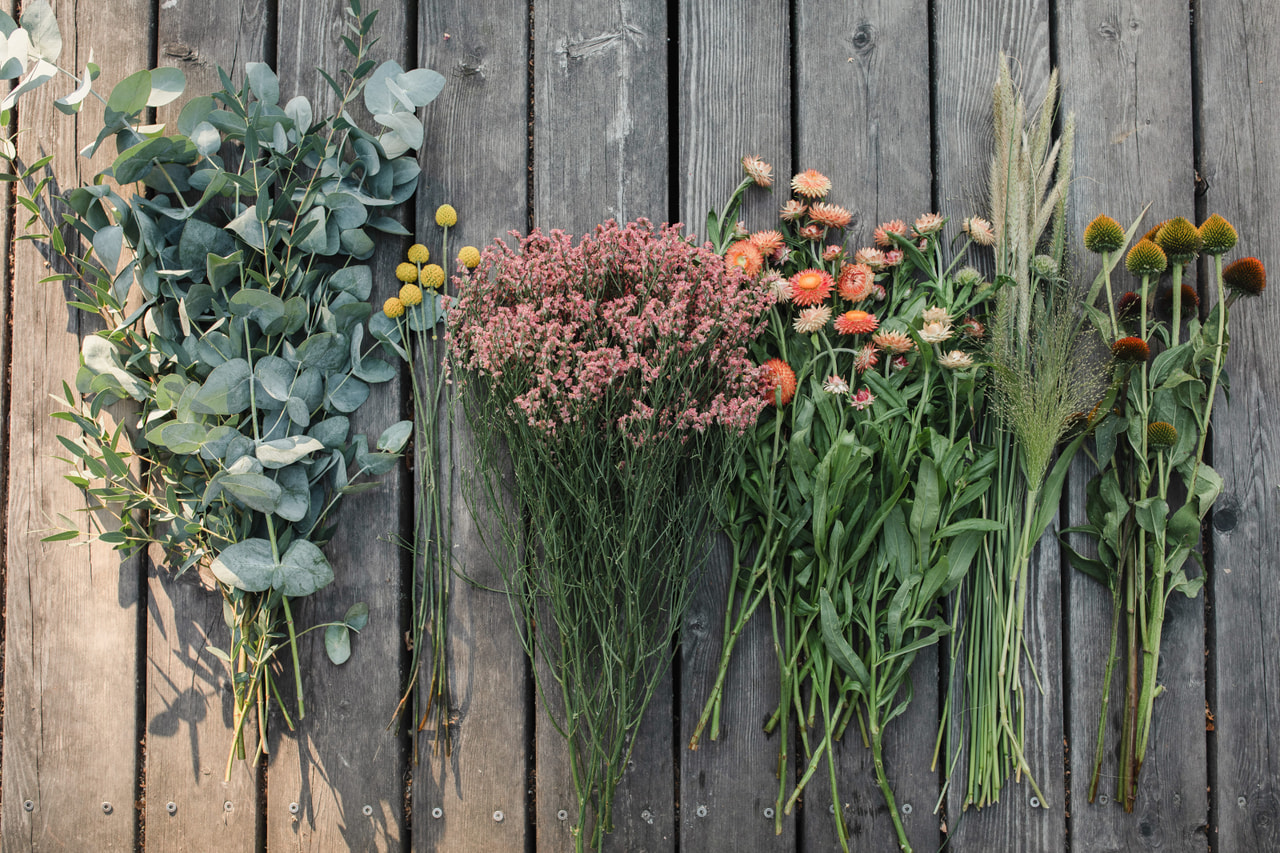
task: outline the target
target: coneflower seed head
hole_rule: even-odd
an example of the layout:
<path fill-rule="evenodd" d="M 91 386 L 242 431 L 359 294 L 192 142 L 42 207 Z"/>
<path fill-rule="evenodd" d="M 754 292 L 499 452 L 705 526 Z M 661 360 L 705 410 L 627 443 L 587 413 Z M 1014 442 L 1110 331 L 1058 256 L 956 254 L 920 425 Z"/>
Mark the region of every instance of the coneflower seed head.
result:
<path fill-rule="evenodd" d="M 1116 359 L 1120 361 L 1138 363 L 1147 361 L 1150 356 L 1150 348 L 1146 341 L 1139 337 L 1131 336 L 1122 338 L 1114 342 L 1111 348 Z"/>
<path fill-rule="evenodd" d="M 1223 279 L 1226 286 L 1236 292 L 1249 296 L 1259 296 L 1266 287 L 1266 273 L 1264 265 L 1257 258 L 1247 257 L 1236 260 L 1223 269 Z"/>
<path fill-rule="evenodd" d="M 1237 232 L 1228 220 L 1217 214 L 1213 214 L 1200 226 L 1199 231 L 1205 253 L 1214 256 L 1221 255 L 1233 248 L 1238 240 Z"/>
<path fill-rule="evenodd" d="M 1103 214 L 1098 216 L 1086 227 L 1083 238 L 1086 249 L 1096 254 L 1110 253 L 1120 249 L 1124 242 L 1124 231 L 1117 221 L 1107 215 Z"/>
<path fill-rule="evenodd" d="M 1200 233 L 1190 221 L 1183 217 L 1176 217 L 1166 222 L 1157 233 L 1155 241 L 1164 251 L 1171 262 L 1177 264 L 1187 264 L 1200 251 L 1202 244 Z"/>
<path fill-rule="evenodd" d="M 1161 421 L 1156 421 L 1149 424 L 1147 428 L 1147 438 L 1149 446 L 1158 448 L 1171 447 L 1176 443 L 1178 435 L 1176 428 L 1172 424 Z"/>
<path fill-rule="evenodd" d="M 1168 266 L 1168 259 L 1163 249 L 1152 240 L 1148 238 L 1144 238 L 1135 245 L 1129 252 L 1126 258 L 1126 267 L 1131 274 L 1142 277 L 1156 276 L 1163 272 Z"/>

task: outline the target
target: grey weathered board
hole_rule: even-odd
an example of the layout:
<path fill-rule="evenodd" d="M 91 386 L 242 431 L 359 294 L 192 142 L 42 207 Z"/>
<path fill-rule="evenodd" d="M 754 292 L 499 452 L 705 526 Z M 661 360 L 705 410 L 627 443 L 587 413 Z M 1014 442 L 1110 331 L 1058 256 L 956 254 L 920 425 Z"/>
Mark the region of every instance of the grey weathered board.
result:
<path fill-rule="evenodd" d="M 1009 49 L 1034 103 L 1054 62 L 1062 68 L 1067 107 L 1078 115 L 1073 235 L 1098 211 L 1126 222 L 1152 200 L 1151 218 L 1221 212 L 1240 228 L 1242 254 L 1273 261 L 1280 173 L 1274 159 L 1277 25 L 1270 4 L 1180 6 L 1031 0 L 897 4 L 816 0 L 555 2 L 397 0 L 380 4 L 378 55 L 441 70 L 448 88 L 429 110 L 421 196 L 405 223 L 437 252 L 432 211 L 446 200 L 460 211 L 449 254 L 534 223 L 579 232 L 608 217 L 682 218 L 693 233 L 736 182 L 741 154 L 763 155 L 784 185 L 793 167 L 824 169 L 857 217 L 848 239 L 859 246 L 879 220 L 914 215 L 934 203 L 954 219 L 974 211 L 985 194 L 990 90 L 998 47 Z M 340 582 L 298 615 L 306 623 L 334 617 L 359 598 L 375 612 L 345 668 L 330 667 L 314 634 L 304 641 L 308 716 L 296 736 L 271 719 L 273 757 L 264 774 L 238 766 L 230 786 L 221 781 L 229 736 L 225 671 L 207 649 L 227 642 L 215 594 L 102 548 L 38 543 L 60 513 L 82 504 L 61 474 L 50 395 L 73 376 L 80 338 L 93 325 L 70 311 L 32 244 L 13 244 L 7 322 L 11 322 L 0 447 L 6 455 L 3 772 L 0 826 L 4 850 L 136 850 L 183 849 L 561 851 L 571 844 L 556 811 L 573 806 L 558 737 L 529 700 L 530 673 L 503 596 L 455 579 L 451 661 L 456 723 L 453 755 L 433 758 L 427 732 L 417 736 L 418 765 L 407 737 L 384 730 L 403 686 L 406 558 L 389 537 L 409 530 L 413 476 L 398 471 L 381 491 L 348 500 L 343 528 L 330 550 Z M 962 816 L 953 790 L 947 815 L 951 850 L 1147 849 L 1280 850 L 1280 763 L 1270 747 L 1279 700 L 1273 530 L 1276 434 L 1266 402 L 1276 395 L 1277 313 L 1268 296 L 1236 306 L 1231 403 L 1215 410 L 1214 463 L 1227 482 L 1211 531 L 1209 601 L 1177 602 L 1167 623 L 1153 753 L 1144 769 L 1137 814 L 1084 802 L 1109 617 L 1105 594 L 1060 562 L 1050 539 L 1040 545 L 1028 613 L 1028 642 L 1047 693 L 1030 691 L 1028 746 L 1052 809 L 1032 810 L 1026 785 L 1011 786 L 996 807 Z M 834 846 L 820 783 L 777 838 L 763 810 L 772 805 L 776 749 L 759 724 L 776 703 L 776 662 L 762 625 L 747 631 L 731 672 L 722 739 L 689 753 L 686 745 L 717 662 L 728 555 L 722 544 L 710 560 L 672 678 L 654 701 L 607 847 L 618 850 L 824 850 Z M 61 0 L 65 59 L 82 63 L 92 46 L 108 83 L 151 61 L 184 68 L 191 93 L 215 87 L 214 65 L 273 58 L 288 94 L 327 95 L 312 68 L 342 60 L 340 0 L 207 4 L 116 0 L 74 5 Z M 939 703 L 935 658 L 920 661 L 911 716 L 897 720 L 887 760 L 918 849 L 933 849 L 940 835 L 931 807 L 942 780 L 928 769 Z M 472 458 L 460 413 L 449 428 L 457 459 L 449 488 L 458 568 L 487 588 L 501 585 L 498 573 L 462 500 Z M 855 736 L 841 749 L 840 782 L 862 849 L 885 849 L 892 834 Z M 89 172 L 74 154 L 82 143 L 41 92 L 19 111 L 23 156 L 57 150 L 63 185 Z M 361 428 L 374 434 L 406 412 L 407 384 L 381 389 Z M 389 294 L 404 241 L 388 240 L 378 253 L 378 296 Z M 1076 470 L 1068 487 L 1068 518 L 1077 519 L 1086 471 Z M 753 228 L 769 223 L 775 196 L 743 211 Z M 1205 699 L 1216 719 L 1205 737 Z"/>
<path fill-rule="evenodd" d="M 1208 698 L 1214 718 L 1211 737 L 1210 845 L 1214 851 L 1280 849 L 1280 762 L 1271 732 L 1280 704 L 1280 681 L 1275 677 L 1278 643 L 1275 556 L 1280 549 L 1277 539 L 1277 429 L 1273 406 L 1278 398 L 1276 333 L 1280 312 L 1272 292 L 1257 300 L 1242 299 L 1231 308 L 1232 339 L 1226 366 L 1232 377 L 1230 403 L 1214 410 L 1213 465 L 1225 479 L 1224 493 L 1213 513 L 1209 634 L 1216 678 Z M 1194 29 L 1199 78 L 1199 175 L 1203 180 L 1202 212 L 1223 214 L 1238 227 L 1241 245 L 1227 259 L 1254 256 L 1275 268 L 1280 248 L 1275 222 L 1280 221 L 1280 169 L 1274 145 L 1280 126 L 1275 108 L 1280 71 L 1276 40 L 1280 31 L 1273 4 L 1203 4 Z"/>

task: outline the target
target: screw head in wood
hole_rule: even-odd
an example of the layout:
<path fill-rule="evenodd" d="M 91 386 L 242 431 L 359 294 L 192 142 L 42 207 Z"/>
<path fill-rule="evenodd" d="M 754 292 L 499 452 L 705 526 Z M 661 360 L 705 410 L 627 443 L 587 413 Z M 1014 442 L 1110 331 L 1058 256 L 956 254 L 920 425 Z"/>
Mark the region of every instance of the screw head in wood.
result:
<path fill-rule="evenodd" d="M 111 814 L 113 810 L 111 803 L 105 801 L 101 804 L 101 808 L 104 814 Z"/>
<path fill-rule="evenodd" d="M 557 818 L 562 821 L 567 820 L 568 816 L 568 811 L 562 809 L 557 812 Z"/>
<path fill-rule="evenodd" d="M 505 816 L 502 810 L 497 810 L 493 812 L 492 818 L 496 822 L 502 822 Z"/>
<path fill-rule="evenodd" d="M 904 815 L 910 815 L 913 810 L 913 805 L 909 803 L 905 803 L 901 806 L 901 810 Z"/>
<path fill-rule="evenodd" d="M 233 811 L 233 806 L 232 802 L 228 800 L 229 801 L 224 801 L 224 811 L 229 812 Z"/>
<path fill-rule="evenodd" d="M 1109 796 L 1105 794 L 1101 794 L 1098 799 L 1099 799 L 1100 804 L 1105 805 L 1109 803 Z"/>
<path fill-rule="evenodd" d="M 171 801 L 166 804 L 166 810 L 170 815 L 174 815 L 177 810 L 177 806 L 175 802 Z"/>
<path fill-rule="evenodd" d="M 830 804 L 829 806 L 828 804 L 828 813 L 834 815 L 835 813 L 835 808 L 834 804 Z"/>
<path fill-rule="evenodd" d="M 704 805 L 698 805 L 695 811 L 696 816 L 699 818 L 705 818 L 708 813 L 708 808 Z"/>
<path fill-rule="evenodd" d="M 1237 797 L 1237 804 L 1240 808 L 1244 808 L 1247 804 L 1247 799 L 1243 796 Z"/>
<path fill-rule="evenodd" d="M 292 814 L 296 814 L 299 812 L 300 808 L 299 804 L 296 802 L 291 802 L 288 807 L 288 811 Z"/>
<path fill-rule="evenodd" d="M 26 799 L 23 804 L 24 809 L 29 812 L 33 811 L 35 806 L 34 801 L 30 799 Z"/>
<path fill-rule="evenodd" d="M 1029 800 L 1029 805 L 1033 808 L 1040 808 L 1041 803 L 1038 797 L 1032 796 Z"/>
<path fill-rule="evenodd" d="M 767 807 L 763 810 L 763 814 L 766 819 L 771 819 L 774 817 L 775 813 L 774 809 L 771 807 Z"/>
<path fill-rule="evenodd" d="M 373 809 L 371 805 L 365 804 L 362 809 L 362 813 L 366 816 L 371 816 L 373 813 Z"/>
<path fill-rule="evenodd" d="M 440 819 L 443 815 L 443 811 L 441 807 L 436 807 L 432 809 L 431 816 L 435 819 Z"/>

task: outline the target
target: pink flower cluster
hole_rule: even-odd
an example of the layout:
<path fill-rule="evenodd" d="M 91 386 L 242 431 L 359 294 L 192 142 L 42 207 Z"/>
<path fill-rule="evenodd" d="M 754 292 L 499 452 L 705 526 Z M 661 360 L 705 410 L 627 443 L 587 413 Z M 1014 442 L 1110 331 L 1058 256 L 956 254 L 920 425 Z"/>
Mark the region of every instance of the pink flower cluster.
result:
<path fill-rule="evenodd" d="M 642 219 L 623 226 L 610 220 L 574 244 L 566 233 L 533 231 L 514 248 L 499 240 L 484 250 L 479 266 L 457 281 L 457 296 L 448 314 L 452 352 L 463 369 L 489 380 L 499 402 L 536 429 L 554 435 L 567 424 L 618 428 L 635 441 L 704 430 L 715 423 L 739 432 L 754 424 L 764 402 L 758 394 L 759 372 L 746 348 L 758 333 L 773 298 L 710 249 L 694 245 L 673 226 L 656 227 Z"/>

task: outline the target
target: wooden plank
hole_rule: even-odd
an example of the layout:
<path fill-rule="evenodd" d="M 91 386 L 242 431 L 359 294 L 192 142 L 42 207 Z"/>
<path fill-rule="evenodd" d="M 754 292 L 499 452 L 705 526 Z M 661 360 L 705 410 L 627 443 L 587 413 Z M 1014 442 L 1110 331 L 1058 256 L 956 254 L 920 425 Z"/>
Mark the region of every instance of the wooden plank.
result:
<path fill-rule="evenodd" d="M 96 320 L 66 307 L 67 290 L 38 281 L 51 272 L 36 243 L 22 242 L 13 247 L 13 344 L 8 428 L 22 440 L 8 446 L 7 570 L 3 779 L 3 850 L 133 851 L 137 835 L 139 629 L 141 596 L 138 559 L 123 560 L 108 547 L 41 543 L 61 513 L 72 515 L 86 503 L 77 489 L 62 479 L 69 469 L 53 457 L 66 453 L 54 437 L 59 433 L 74 437 L 75 427 L 48 418 L 59 406 L 62 383 L 75 377 L 81 338 L 97 328 Z M 104 92 L 130 72 L 147 66 L 147 35 L 154 26 L 150 3 L 115 0 L 89 8 L 62 1 L 52 4 L 64 37 L 60 61 L 69 68 L 82 68 L 91 48 L 106 61 L 97 87 Z M 59 187 L 69 190 L 111 163 L 106 151 L 90 163 L 78 158 L 77 150 L 96 136 L 96 117 L 79 126 L 53 109 L 52 100 L 67 91 L 59 81 L 23 98 L 18 151 L 28 164 L 50 152 Z M 128 407 L 121 407 L 115 416 L 127 417 Z"/>
<path fill-rule="evenodd" d="M 1227 368 L 1232 378 L 1230 403 L 1219 397 L 1214 410 L 1213 465 L 1225 477 L 1225 489 L 1213 513 L 1211 590 L 1216 689 L 1211 696 L 1217 764 L 1211 771 L 1211 850 L 1273 850 L 1280 846 L 1280 757 L 1273 742 L 1280 699 L 1278 665 L 1276 557 L 1280 547 L 1275 520 L 1277 516 L 1276 423 L 1272 413 L 1277 395 L 1277 303 L 1272 293 L 1259 300 L 1242 300 L 1233 307 Z M 1280 59 L 1276 49 L 1277 21 L 1269 4 L 1246 4 L 1236 7 L 1214 4 L 1196 22 L 1200 91 L 1200 172 L 1206 183 L 1204 214 L 1220 213 L 1236 225 L 1242 242 L 1227 260 L 1253 255 L 1275 268 L 1280 246 L 1275 230 L 1280 177 L 1273 144 L 1280 127 L 1274 108 Z"/>
<path fill-rule="evenodd" d="M 954 222 L 985 210 L 990 159 L 991 93 L 996 76 L 998 51 L 1010 54 L 1016 77 L 1029 103 L 1038 104 L 1043 97 L 1049 74 L 1049 9 L 1046 0 L 1010 0 L 971 2 L 938 4 L 935 9 L 935 97 L 934 104 L 935 176 L 941 212 Z M 1041 545 L 1032 557 L 1025 620 L 1027 651 L 1022 677 L 1027 699 L 1024 747 L 1026 758 L 1051 808 L 1033 808 L 1029 785 L 1008 782 L 998 807 L 962 812 L 965 758 L 961 756 L 948 796 L 948 826 L 952 850 L 1006 849 L 1055 851 L 1063 849 L 1066 830 L 1061 663 L 1060 564 L 1057 547 Z M 1029 666 L 1037 671 L 1045 692 L 1037 691 Z"/>
<path fill-rule="evenodd" d="M 487 550 L 501 545 L 499 520 L 472 516 L 466 503 L 477 458 L 460 403 L 441 439 L 453 445 L 454 469 L 446 472 L 447 506 L 457 570 L 481 586 L 475 587 L 455 577 L 451 589 L 449 627 L 449 673 L 455 719 L 452 755 L 434 754 L 431 741 L 433 725 L 419 737 L 413 789 L 413 846 L 416 851 L 524 851 L 528 832 L 526 750 L 531 732 L 526 702 L 530 681 L 529 663 L 504 593 L 502 572 Z M 439 261 L 448 269 L 462 244 L 482 247 L 495 238 L 527 227 L 528 4 L 511 0 L 477 0 L 468 6 L 437 0 L 422 5 L 419 22 L 420 63 L 446 75 L 446 90 L 427 111 L 428 142 L 423 159 L 424 178 L 420 186 L 418 232 L 433 253 L 439 251 L 440 229 L 434 225 L 433 212 L 440 203 L 450 202 L 459 211 L 459 225 L 450 231 L 449 257 Z"/>
<path fill-rule="evenodd" d="M 630 0 L 604 6 L 587 0 L 549 0 L 534 9 L 534 127 L 533 131 L 534 225 L 581 234 L 610 217 L 621 222 L 644 216 L 660 223 L 667 218 L 669 153 L 667 133 L 667 20 L 663 5 Z M 643 721 L 628 771 L 616 793 L 613 812 L 615 830 L 604 845 L 608 850 L 653 851 L 669 849 L 674 842 L 675 816 L 671 680 L 668 674 L 658 686 Z M 573 819 L 558 820 L 558 811 L 576 812 L 576 802 L 568 772 L 567 746 L 539 708 L 536 713 L 537 847 L 540 853 L 563 850 L 572 843 L 569 832 Z"/>
<path fill-rule="evenodd" d="M 401 579 L 405 553 L 391 538 L 401 533 L 408 480 L 399 466 L 381 478 L 381 488 L 343 500 L 335 518 L 340 528 L 327 550 L 336 575 L 335 582 L 294 609 L 304 626 L 339 618 L 357 600 L 369 604 L 370 622 L 353 643 L 352 659 L 339 668 L 328 662 L 319 631 L 300 643 L 308 716 L 291 735 L 276 717 L 269 732 L 273 754 L 268 773 L 267 812 L 267 847 L 273 850 L 399 850 L 407 838 L 404 784 L 406 743 L 397 730 L 386 729 L 402 691 L 403 619 Z M 343 0 L 281 2 L 278 17 L 277 61 L 282 101 L 304 93 L 319 110 L 334 108 L 337 100 L 314 69 L 320 67 L 331 73 L 350 66 L 351 58 L 339 40 L 348 17 Z M 412 47 L 403 36 L 408 31 L 407 4 L 401 0 L 366 3 L 364 11 L 380 10 L 373 35 L 383 38 L 373 52 L 376 60 L 394 59 L 407 68 L 412 64 Z M 353 433 L 369 433 L 373 442 L 382 429 L 403 418 L 405 392 L 399 379 L 377 386 L 352 421 Z M 397 241 L 383 240 L 373 259 L 376 304 L 396 286 L 393 271 L 406 247 Z M 366 127 L 374 126 L 360 103 L 351 113 Z"/>
<path fill-rule="evenodd" d="M 229 782 L 224 782 L 226 758 L 232 742 L 233 702 L 229 668 L 210 651 L 210 647 L 226 649 L 229 643 L 220 594 L 191 571 L 178 580 L 156 548 L 148 566 L 148 613 L 146 677 L 147 744 L 146 761 L 147 792 L 145 819 L 147 846 L 159 850 L 199 849 L 214 843 L 224 851 L 253 849 L 260 810 L 257 768 L 239 761 Z M 261 61 L 265 57 L 268 11 L 261 2 L 243 4 L 237 17 L 216 6 L 185 3 L 160 8 L 157 39 L 159 64 L 181 68 L 188 78 L 184 97 L 159 111 L 157 120 L 173 127 L 182 105 L 193 97 L 220 89 L 217 65 L 236 75 L 245 61 Z M 250 725 L 246 739 L 250 755 L 257 746 L 254 727 Z"/>
<path fill-rule="evenodd" d="M 898 218 L 909 222 L 931 209 L 929 51 L 926 2 L 805 0 L 797 5 L 797 42 L 806 46 L 796 53 L 797 92 L 841 92 L 842 102 L 838 110 L 823 98 L 799 97 L 797 107 L 797 169 L 814 168 L 833 179 L 832 199 L 855 214 L 846 234 L 849 251 L 872 245 L 872 231 L 879 223 Z M 939 712 L 937 649 L 928 649 L 916 659 L 911 674 L 914 696 L 908 710 L 885 730 L 885 762 L 902 821 L 912 843 L 922 850 L 936 848 L 941 840 L 934 810 L 940 791 L 939 775 L 930 768 Z M 891 850 L 897 848 L 897 837 L 876 779 L 870 750 L 865 747 L 853 725 L 839 743 L 837 784 L 841 797 L 841 812 L 853 849 Z M 802 828 L 805 849 L 837 849 L 836 824 L 827 810 L 831 803 L 830 782 L 822 772 L 809 784 Z"/>
<path fill-rule="evenodd" d="M 1102 212 L 1127 225 L 1150 203 L 1149 224 L 1178 215 L 1194 218 L 1191 63 L 1187 10 L 1173 3 L 1159 6 L 1089 1 L 1057 5 L 1064 108 L 1077 115 L 1076 170 L 1070 206 L 1070 235 L 1077 249 L 1077 281 L 1090 282 L 1097 272 L 1099 260 L 1081 249 L 1079 241 L 1087 222 Z M 1099 800 L 1091 807 L 1087 801 L 1110 633 L 1111 603 L 1109 591 L 1077 571 L 1068 570 L 1066 615 L 1071 645 L 1069 698 L 1073 844 L 1089 850 L 1126 850 L 1155 846 L 1171 850 L 1204 850 L 1207 812 L 1204 713 L 1203 597 L 1193 601 L 1174 595 L 1165 621 L 1159 677 L 1166 690 L 1156 701 L 1153 736 L 1139 781 L 1139 795 L 1133 814 L 1128 814 L 1114 801 L 1123 690 L 1123 625 L 1119 645 L 1122 661 L 1112 685 L 1107 749 Z M 1096 470 L 1082 458 L 1075 465 L 1069 487 L 1071 524 L 1084 523 L 1084 486 Z M 1134 288 L 1137 283 L 1121 270 L 1114 280 L 1117 293 Z"/>
<path fill-rule="evenodd" d="M 680 785 L 680 844 L 682 849 L 724 853 L 738 849 L 790 851 L 795 849 L 795 815 L 786 818 L 782 836 L 776 836 L 771 812 L 777 791 L 777 740 L 763 734 L 763 723 L 778 705 L 779 675 L 766 606 L 762 605 L 738 641 L 725 683 L 720 738 L 713 742 L 705 734 L 697 751 L 686 749 L 716 678 L 721 654 L 731 555 L 727 539 L 718 539 L 683 627 L 681 642 Z M 719 206 L 742 178 L 740 156 L 762 156 L 783 182 L 791 163 L 789 39 L 790 25 L 787 4 L 773 0 L 749 3 L 696 1 L 680 3 L 679 39 L 679 119 L 680 217 L 690 232 L 702 235 L 707 210 Z M 775 197 L 754 189 L 742 213 L 756 229 L 776 227 Z"/>

